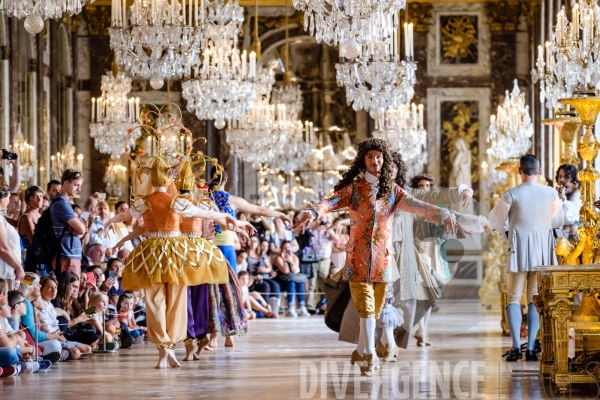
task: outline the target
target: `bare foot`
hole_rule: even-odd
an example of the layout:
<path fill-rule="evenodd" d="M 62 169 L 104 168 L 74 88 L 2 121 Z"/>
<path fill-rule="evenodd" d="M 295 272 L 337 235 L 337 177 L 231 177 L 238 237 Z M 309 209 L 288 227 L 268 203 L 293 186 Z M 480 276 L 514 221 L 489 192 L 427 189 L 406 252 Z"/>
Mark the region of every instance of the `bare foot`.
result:
<path fill-rule="evenodd" d="M 228 336 L 225 341 L 225 347 L 234 347 L 234 343 L 233 338 L 234 337 Z"/>
<path fill-rule="evenodd" d="M 167 367 L 167 350 L 163 348 L 159 350 L 159 359 L 158 363 L 155 368 L 158 369 L 168 368 Z"/>
<path fill-rule="evenodd" d="M 210 340 L 208 344 L 205 348 L 207 350 L 211 351 L 217 348 L 218 344 L 217 343 L 217 333 L 212 333 L 210 337 Z"/>
<path fill-rule="evenodd" d="M 199 358 L 194 351 L 196 350 L 196 346 L 193 342 L 189 344 L 185 345 L 186 351 L 186 357 L 182 360 L 185 361 L 190 361 L 199 360 Z"/>
<path fill-rule="evenodd" d="M 206 348 L 209 342 L 209 339 L 205 337 L 198 342 L 197 350 L 194 355 L 200 359 L 200 354 L 203 349 L 207 349 Z"/>
<path fill-rule="evenodd" d="M 176 368 L 181 367 L 181 365 L 176 358 L 174 351 L 175 350 L 168 349 L 167 352 L 167 356 L 168 362 L 171 367 Z"/>

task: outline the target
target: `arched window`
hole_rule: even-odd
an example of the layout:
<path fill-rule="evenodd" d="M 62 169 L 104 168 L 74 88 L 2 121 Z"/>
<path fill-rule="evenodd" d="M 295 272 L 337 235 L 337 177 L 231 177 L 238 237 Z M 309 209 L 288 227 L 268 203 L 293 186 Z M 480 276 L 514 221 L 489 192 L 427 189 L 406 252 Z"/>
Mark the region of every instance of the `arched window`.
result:
<path fill-rule="evenodd" d="M 58 149 L 67 144 L 72 142 L 72 125 L 73 91 L 71 87 L 72 72 L 71 65 L 71 57 L 69 41 L 69 37 L 65 26 L 61 24 L 57 32 L 57 47 L 53 54 L 54 56 L 53 65 L 56 69 L 55 73 L 57 93 L 57 114 L 56 118 L 57 130 L 57 141 Z"/>
<path fill-rule="evenodd" d="M 16 109 L 16 123 L 21 125 L 21 130 L 23 135 L 30 144 L 34 143 L 35 128 L 34 117 L 33 113 L 35 108 L 34 101 L 34 75 L 32 75 L 30 66 L 32 66 L 33 50 L 32 35 L 26 31 L 23 24 L 15 20 L 18 34 L 16 39 L 17 45 L 14 53 L 13 66 L 16 72 L 13 76 L 17 79 L 16 92 L 13 94 L 17 97 L 15 103 Z"/>

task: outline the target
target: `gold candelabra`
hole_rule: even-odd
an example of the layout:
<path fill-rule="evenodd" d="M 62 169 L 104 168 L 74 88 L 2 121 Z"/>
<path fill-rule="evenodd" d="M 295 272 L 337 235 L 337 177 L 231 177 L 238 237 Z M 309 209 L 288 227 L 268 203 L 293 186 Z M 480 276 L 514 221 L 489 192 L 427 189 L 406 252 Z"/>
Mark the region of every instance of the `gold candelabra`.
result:
<path fill-rule="evenodd" d="M 545 119 L 541 122 L 546 125 L 552 125 L 557 129 L 565 146 L 565 150 L 561 155 L 560 160 L 561 164 L 568 164 L 576 166 L 579 164 L 579 159 L 577 155 L 573 150 L 573 143 L 576 137 L 576 133 L 581 125 L 581 121 L 573 111 L 567 109 L 563 110 L 560 110 L 556 113 L 554 118 Z"/>
<path fill-rule="evenodd" d="M 594 208 L 594 203 L 596 199 L 594 182 L 600 178 L 600 173 L 592 166 L 600 149 L 600 145 L 593 132 L 594 125 L 600 110 L 600 98 L 596 97 L 581 97 L 577 98 L 558 99 L 561 104 L 565 104 L 573 106 L 577 112 L 585 129 L 585 133 L 580 139 L 578 146 L 578 151 L 586 166 L 578 172 L 578 178 L 582 183 L 580 189 L 582 202 L 582 206 L 580 210 L 580 220 L 585 230 L 585 234 L 579 240 L 585 243 L 577 248 L 582 249 L 582 264 L 590 264 L 600 262 L 600 241 L 597 237 L 597 233 L 600 220 Z"/>

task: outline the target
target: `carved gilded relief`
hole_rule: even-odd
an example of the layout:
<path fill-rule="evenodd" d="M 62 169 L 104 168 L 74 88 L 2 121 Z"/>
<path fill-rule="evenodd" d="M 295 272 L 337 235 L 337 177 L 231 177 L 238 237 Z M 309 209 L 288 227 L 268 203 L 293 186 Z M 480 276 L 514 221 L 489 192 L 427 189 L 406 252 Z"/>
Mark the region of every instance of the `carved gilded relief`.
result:
<path fill-rule="evenodd" d="M 464 143 L 471 154 L 471 179 L 475 198 L 479 193 L 479 164 L 478 160 L 479 150 L 478 136 L 480 127 L 479 116 L 479 102 L 475 101 L 462 101 L 458 102 L 446 101 L 442 101 L 440 108 L 440 115 L 442 123 L 441 148 L 441 168 L 440 172 L 441 180 L 440 184 L 446 187 L 448 186 L 450 174 L 452 170 L 452 164 L 450 160 L 450 155 L 453 151 L 455 146 L 455 141 L 459 138 L 463 139 Z"/>
<path fill-rule="evenodd" d="M 451 15 L 442 15 L 440 18 L 440 58 L 441 64 L 477 64 L 478 60 L 478 15 L 463 15 L 459 16 Z"/>

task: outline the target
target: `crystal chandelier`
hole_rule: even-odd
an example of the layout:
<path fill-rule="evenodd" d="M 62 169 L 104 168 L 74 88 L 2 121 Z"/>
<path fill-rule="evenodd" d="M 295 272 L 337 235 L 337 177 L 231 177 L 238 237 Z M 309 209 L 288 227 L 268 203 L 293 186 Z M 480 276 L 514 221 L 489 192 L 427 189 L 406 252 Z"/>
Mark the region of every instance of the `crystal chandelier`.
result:
<path fill-rule="evenodd" d="M 532 79 L 534 84 L 540 79 L 540 101 L 545 104 L 548 109 L 563 107 L 557 99 L 573 97 L 574 92 L 600 90 L 600 48 L 597 44 L 600 40 L 600 26 L 598 18 L 600 14 L 600 7 L 594 2 L 587 0 L 580 0 L 574 4 L 571 11 L 572 19 L 571 23 L 567 18 L 564 5 L 557 15 L 557 21 L 551 40 L 545 43 L 546 50 L 542 45 L 538 46 L 537 68 L 532 70 Z"/>
<path fill-rule="evenodd" d="M 127 189 L 128 177 L 127 172 L 127 168 L 119 163 L 117 160 L 110 160 L 106 171 L 103 180 L 106 185 L 106 191 L 111 198 L 119 198 L 125 193 Z"/>
<path fill-rule="evenodd" d="M 531 141 L 530 139 L 534 132 L 533 123 L 529 114 L 529 108 L 525 103 L 525 94 L 520 92 L 517 81 L 515 79 L 512 94 L 507 91 L 503 103 L 498 108 L 497 115 L 490 116 L 489 139 L 491 143 L 488 153 L 501 163 L 525 154 L 531 146 Z"/>
<path fill-rule="evenodd" d="M 14 143 L 10 147 L 11 151 L 18 153 L 19 163 L 19 167 L 21 174 L 21 184 L 25 189 L 28 185 L 26 184 L 34 181 L 36 173 L 36 163 L 37 161 L 35 147 L 29 144 L 24 136 L 23 136 L 20 123 L 19 122 L 17 132 L 14 138 Z M 12 166 L 12 163 L 7 165 Z"/>
<path fill-rule="evenodd" d="M 288 173 L 301 168 L 307 163 L 311 155 L 312 145 L 316 139 L 312 122 L 305 121 L 303 124 L 300 118 L 300 114 L 302 110 L 302 92 L 299 86 L 290 84 L 273 90 L 272 95 L 272 104 L 281 105 L 285 116 L 285 124 L 279 132 L 279 144 L 276 148 L 276 153 L 273 160 L 270 164 Z"/>
<path fill-rule="evenodd" d="M 238 119 L 229 119 L 226 132 L 226 139 L 233 152 L 244 161 L 259 164 L 267 163 L 273 160 L 276 154 L 276 147 L 282 134 L 287 126 L 285 104 L 270 104 L 271 93 L 275 80 L 275 72 L 273 68 L 264 68 L 258 64 L 256 86 L 257 98 L 252 102 L 251 110 L 247 111 Z M 261 45 L 258 35 L 258 0 L 255 0 L 255 9 L 254 27 L 252 48 L 258 60 L 261 55 Z"/>
<path fill-rule="evenodd" d="M 44 20 L 51 19 L 57 19 L 62 17 L 65 12 L 71 16 L 80 13 L 87 0 L 30 0 L 26 1 L 18 0 L 3 0 L 1 6 L 2 11 L 9 17 L 15 17 L 19 19 L 26 17 L 25 24 L 25 29 L 29 32 L 35 34 L 40 33 L 44 26 Z M 90 4 L 95 0 L 90 0 Z"/>
<path fill-rule="evenodd" d="M 416 66 L 412 51 L 412 24 L 408 24 L 405 29 L 406 35 L 406 60 L 400 61 L 398 53 L 397 31 L 392 35 L 391 40 L 374 42 L 360 46 L 357 54 L 348 55 L 347 48 L 343 53 L 345 58 L 355 58 L 345 62 L 335 64 L 337 84 L 346 88 L 346 96 L 347 102 L 356 111 L 363 109 L 370 112 L 372 118 L 378 119 L 388 107 L 397 108 L 400 103 L 405 104 L 411 100 L 414 94 L 414 86 L 416 82 Z"/>
<path fill-rule="evenodd" d="M 388 108 L 382 116 L 375 120 L 375 129 L 372 136 L 388 141 L 391 150 L 399 152 L 408 169 L 407 176 L 411 177 L 422 173 L 424 165 L 427 159 L 426 142 L 427 133 L 424 128 L 423 113 L 423 105 L 409 104 L 400 104 L 398 109 Z"/>
<path fill-rule="evenodd" d="M 203 46 L 203 37 L 201 29 L 205 22 L 203 0 L 200 1 L 200 8 L 197 0 L 193 4 L 190 0 L 186 10 L 186 1 L 171 0 L 170 4 L 165 0 L 135 0 L 130 7 L 129 22 L 125 1 L 117 0 L 112 0 L 112 22 L 109 31 L 111 48 L 115 51 L 116 63 L 134 76 L 140 76 L 145 79 L 150 79 L 150 85 L 155 89 L 160 89 L 164 83 L 164 79 L 180 78 L 192 68 L 200 65 L 198 56 Z"/>
<path fill-rule="evenodd" d="M 392 36 L 394 30 L 398 25 L 398 11 L 406 6 L 406 0 L 378 0 L 374 1 L 364 0 L 341 0 L 337 1 L 327 0 L 293 0 L 294 8 L 304 13 L 304 30 L 309 32 L 319 43 L 322 41 L 331 46 L 341 43 L 345 46 L 355 47 L 360 44 L 368 44 Z"/>
<path fill-rule="evenodd" d="M 95 139 L 95 146 L 101 153 L 110 154 L 113 159 L 119 158 L 124 153 L 129 151 L 128 147 L 134 145 L 136 139 L 140 137 L 141 133 L 139 128 L 128 131 L 136 126 L 140 98 L 126 98 L 131 89 L 131 79 L 125 76 L 124 72 L 118 72 L 115 77 L 111 71 L 102 77 L 101 86 L 102 96 L 91 100 L 92 106 L 90 130 L 90 136 Z"/>
<path fill-rule="evenodd" d="M 256 53 L 252 51 L 249 55 L 245 50 L 241 55 L 237 47 L 237 42 L 243 20 L 243 8 L 235 1 L 225 3 L 221 0 L 217 0 L 213 2 L 207 2 L 206 11 L 208 18 L 204 33 L 206 39 L 206 43 L 199 66 L 190 71 L 191 79 L 183 83 L 182 97 L 187 101 L 187 109 L 201 119 L 215 119 L 215 126 L 219 129 L 224 128 L 228 119 L 240 119 L 245 112 L 251 109 L 253 100 L 257 98 L 257 82 L 261 79 L 257 73 Z"/>
<path fill-rule="evenodd" d="M 55 179 L 60 180 L 63 173 L 66 169 L 71 169 L 82 172 L 83 154 L 75 155 L 76 149 L 72 144 L 67 144 L 61 148 L 61 152 L 51 156 L 51 172 L 50 170 L 51 179 Z"/>

